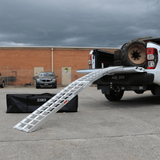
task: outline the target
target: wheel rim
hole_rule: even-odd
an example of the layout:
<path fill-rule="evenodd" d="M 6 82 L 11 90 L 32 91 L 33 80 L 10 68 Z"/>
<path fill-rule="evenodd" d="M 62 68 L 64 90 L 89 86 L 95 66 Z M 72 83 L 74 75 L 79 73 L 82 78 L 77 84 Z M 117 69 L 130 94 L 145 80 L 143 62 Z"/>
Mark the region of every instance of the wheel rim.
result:
<path fill-rule="evenodd" d="M 146 58 L 146 50 L 144 46 L 138 44 L 134 44 L 136 45 L 131 46 L 128 51 L 128 57 L 131 62 L 135 64 L 143 64 L 141 63 L 145 62 Z"/>

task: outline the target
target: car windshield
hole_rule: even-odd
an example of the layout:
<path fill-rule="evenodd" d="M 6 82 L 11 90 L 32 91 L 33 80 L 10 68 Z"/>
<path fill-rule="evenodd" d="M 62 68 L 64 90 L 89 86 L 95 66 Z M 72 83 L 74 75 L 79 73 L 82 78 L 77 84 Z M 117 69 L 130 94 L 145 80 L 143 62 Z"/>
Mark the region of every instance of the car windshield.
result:
<path fill-rule="evenodd" d="M 54 77 L 55 76 L 54 73 L 40 73 L 39 77 Z"/>

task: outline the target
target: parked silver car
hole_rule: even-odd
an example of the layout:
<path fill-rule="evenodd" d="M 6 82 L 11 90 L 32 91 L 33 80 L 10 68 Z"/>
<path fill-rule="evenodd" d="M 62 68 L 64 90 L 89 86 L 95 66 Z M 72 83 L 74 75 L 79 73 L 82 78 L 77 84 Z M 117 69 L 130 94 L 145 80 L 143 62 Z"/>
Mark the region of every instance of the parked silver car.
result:
<path fill-rule="evenodd" d="M 52 72 L 41 72 L 37 78 L 36 79 L 36 88 L 44 87 L 48 87 L 57 88 L 57 77 L 59 76 L 54 76 L 56 75 Z"/>

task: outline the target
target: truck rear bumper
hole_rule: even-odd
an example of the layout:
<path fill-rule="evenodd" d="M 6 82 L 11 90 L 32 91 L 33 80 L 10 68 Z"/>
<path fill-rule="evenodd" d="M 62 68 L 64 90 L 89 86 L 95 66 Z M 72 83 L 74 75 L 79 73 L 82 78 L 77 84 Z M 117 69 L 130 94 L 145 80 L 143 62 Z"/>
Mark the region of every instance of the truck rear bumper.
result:
<path fill-rule="evenodd" d="M 110 86 L 110 84 L 118 86 L 137 86 L 141 85 L 144 86 L 151 85 L 153 83 L 154 79 L 154 74 L 148 73 L 134 73 L 130 74 L 122 74 L 108 75 L 101 78 L 95 82 L 94 83 L 99 85 L 97 86 Z"/>
<path fill-rule="evenodd" d="M 153 85 L 154 78 L 154 74 L 146 73 L 137 73 L 133 74 L 123 74 L 125 75 L 119 74 L 107 76 L 104 77 L 95 82 L 96 85 L 97 83 L 97 89 L 101 89 L 103 94 L 110 94 L 110 90 L 131 90 L 136 92 L 137 93 L 142 93 L 147 90 L 151 88 L 149 86 Z"/>

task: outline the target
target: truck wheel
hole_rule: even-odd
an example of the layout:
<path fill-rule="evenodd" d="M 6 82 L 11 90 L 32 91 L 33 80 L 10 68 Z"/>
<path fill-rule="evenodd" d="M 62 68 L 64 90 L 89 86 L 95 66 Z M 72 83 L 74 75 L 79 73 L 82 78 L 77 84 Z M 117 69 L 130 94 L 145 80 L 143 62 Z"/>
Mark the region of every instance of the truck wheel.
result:
<path fill-rule="evenodd" d="M 120 60 L 121 58 L 121 50 L 118 50 L 114 51 L 114 60 Z"/>
<path fill-rule="evenodd" d="M 127 43 L 122 47 L 121 52 L 121 60 L 123 65 L 128 66 L 139 66 L 143 67 L 145 65 L 146 61 L 146 46 L 144 42 L 142 41 L 137 40 L 133 40 L 133 41 Z"/>
<path fill-rule="evenodd" d="M 122 64 L 121 60 L 115 60 L 113 63 L 114 66 L 121 66 Z"/>
<path fill-rule="evenodd" d="M 110 101 L 118 101 L 123 97 L 124 91 L 122 90 L 118 92 L 115 92 L 113 89 L 112 91 L 111 89 L 110 94 L 105 94 L 105 97 Z"/>
<path fill-rule="evenodd" d="M 151 91 L 152 95 L 156 95 L 155 92 L 155 88 L 151 89 Z"/>

